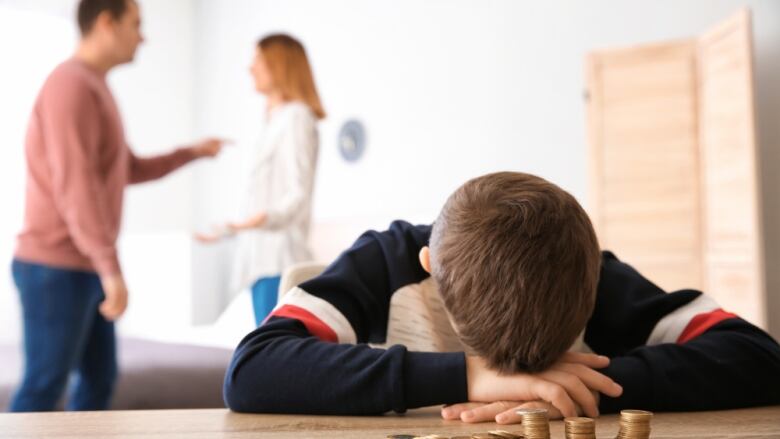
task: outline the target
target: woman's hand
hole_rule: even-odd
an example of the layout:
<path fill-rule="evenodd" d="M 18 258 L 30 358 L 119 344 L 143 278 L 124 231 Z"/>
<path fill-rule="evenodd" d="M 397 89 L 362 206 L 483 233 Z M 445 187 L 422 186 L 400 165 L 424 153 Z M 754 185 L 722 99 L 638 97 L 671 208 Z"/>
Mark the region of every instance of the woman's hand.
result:
<path fill-rule="evenodd" d="M 194 239 L 201 243 L 206 244 L 211 244 L 220 241 L 223 237 L 223 235 L 215 233 L 195 232 L 193 235 Z"/>
<path fill-rule="evenodd" d="M 265 212 L 261 212 L 243 221 L 235 223 L 228 223 L 227 228 L 233 232 L 237 232 L 245 230 L 261 228 L 266 222 L 267 218 L 267 214 Z"/>
<path fill-rule="evenodd" d="M 192 237 L 199 242 L 205 244 L 211 244 L 219 241 L 222 239 L 232 235 L 233 233 L 228 225 L 224 225 L 220 226 L 213 226 L 211 232 L 195 232 Z"/>
<path fill-rule="evenodd" d="M 231 236 L 242 231 L 260 228 L 265 224 L 267 216 L 263 211 L 241 222 L 229 223 L 219 226 L 213 226 L 211 232 L 197 232 L 192 235 L 197 241 L 205 244 L 209 244 L 217 242 L 224 238 Z"/>

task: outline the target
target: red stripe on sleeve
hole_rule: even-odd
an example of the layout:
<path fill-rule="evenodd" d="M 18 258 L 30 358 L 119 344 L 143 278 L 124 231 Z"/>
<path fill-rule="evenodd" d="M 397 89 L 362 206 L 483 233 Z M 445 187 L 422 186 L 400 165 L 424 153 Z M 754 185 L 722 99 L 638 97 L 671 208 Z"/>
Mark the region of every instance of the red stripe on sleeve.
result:
<path fill-rule="evenodd" d="M 699 314 L 693 317 L 683 331 L 677 340 L 677 344 L 683 344 L 699 336 L 715 325 L 725 320 L 738 317 L 738 315 L 719 309 L 713 311 Z"/>
<path fill-rule="evenodd" d="M 273 312 L 270 316 L 290 318 L 298 320 L 302 322 L 310 333 L 321 340 L 331 342 L 338 342 L 336 332 L 328 326 L 312 313 L 300 307 L 293 305 L 284 305 Z"/>

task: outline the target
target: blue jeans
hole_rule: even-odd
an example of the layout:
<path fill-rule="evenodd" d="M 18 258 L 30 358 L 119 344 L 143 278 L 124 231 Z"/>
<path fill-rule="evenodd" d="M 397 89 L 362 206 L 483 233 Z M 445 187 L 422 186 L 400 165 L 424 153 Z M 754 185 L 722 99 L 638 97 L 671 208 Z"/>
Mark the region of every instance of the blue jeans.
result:
<path fill-rule="evenodd" d="M 255 282 L 251 289 L 253 306 L 256 324 L 258 326 L 264 321 L 276 305 L 278 296 L 278 291 L 281 278 L 278 276 L 262 278 Z"/>
<path fill-rule="evenodd" d="M 66 410 L 100 410 L 108 408 L 117 373 L 116 346 L 114 324 L 106 320 L 97 310 L 105 296 L 99 278 L 95 273 L 57 268 L 14 260 L 12 264 L 13 277 L 21 298 L 24 338 L 25 368 L 21 384 L 13 398 L 9 409 L 14 412 L 43 411 L 54 410 L 66 389 L 70 374 L 74 373 Z"/>

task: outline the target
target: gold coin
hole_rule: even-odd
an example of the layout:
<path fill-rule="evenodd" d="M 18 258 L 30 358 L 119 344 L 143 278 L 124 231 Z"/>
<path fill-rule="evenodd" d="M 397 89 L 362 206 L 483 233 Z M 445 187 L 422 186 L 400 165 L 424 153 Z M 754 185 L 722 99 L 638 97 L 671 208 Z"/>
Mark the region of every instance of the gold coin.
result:
<path fill-rule="evenodd" d="M 519 436 L 513 433 L 503 430 L 495 430 L 487 432 L 495 437 L 507 439 L 518 439 L 522 438 L 522 434 L 521 436 Z"/>

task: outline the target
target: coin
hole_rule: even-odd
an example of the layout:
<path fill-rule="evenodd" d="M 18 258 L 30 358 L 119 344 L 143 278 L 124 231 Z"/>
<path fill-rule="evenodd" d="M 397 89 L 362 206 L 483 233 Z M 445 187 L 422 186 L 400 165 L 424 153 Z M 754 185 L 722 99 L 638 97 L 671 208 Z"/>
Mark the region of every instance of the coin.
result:
<path fill-rule="evenodd" d="M 650 439 L 651 428 L 650 423 L 653 416 L 652 412 L 640 410 L 622 410 L 620 418 L 620 427 L 617 438 L 622 439 Z"/>
<path fill-rule="evenodd" d="M 515 412 L 522 417 L 522 423 L 524 430 L 524 435 L 526 439 L 550 439 L 549 420 L 547 411 L 543 409 L 519 409 Z"/>
<path fill-rule="evenodd" d="M 510 439 L 518 439 L 523 438 L 523 435 L 510 432 L 503 430 L 495 430 L 487 432 L 495 438 Z"/>
<path fill-rule="evenodd" d="M 565 433 L 566 439 L 596 439 L 595 430 L 595 422 L 593 419 L 585 417 L 569 417 L 564 419 Z"/>

